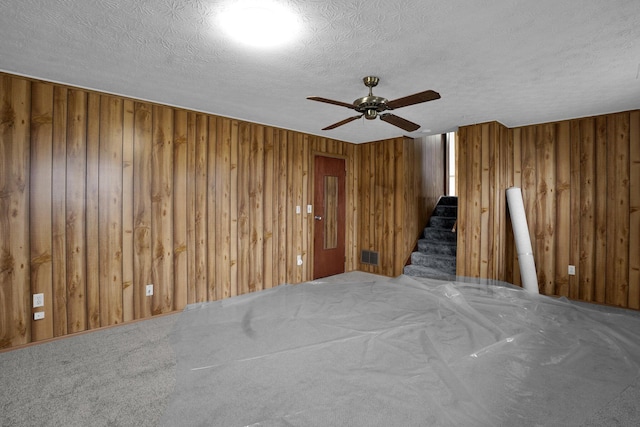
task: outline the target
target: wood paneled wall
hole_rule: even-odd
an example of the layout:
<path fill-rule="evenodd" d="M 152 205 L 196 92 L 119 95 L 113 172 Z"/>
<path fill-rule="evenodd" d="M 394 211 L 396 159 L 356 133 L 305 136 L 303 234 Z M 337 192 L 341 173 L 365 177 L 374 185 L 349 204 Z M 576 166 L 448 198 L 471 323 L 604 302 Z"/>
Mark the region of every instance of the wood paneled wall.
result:
<path fill-rule="evenodd" d="M 417 235 L 420 195 L 412 181 L 419 179 L 424 162 L 413 161 L 420 148 L 413 140 L 403 138 L 360 145 L 119 97 L 0 73 L 0 349 L 183 309 L 186 304 L 221 299 L 286 283 L 298 283 L 312 279 L 313 218 L 304 207 L 313 202 L 313 155 L 320 154 L 346 158 L 347 170 L 346 271 L 359 269 L 360 244 L 373 241 L 384 256 L 378 274 L 398 275 L 398 259 L 409 257 L 411 250 L 402 252 Z M 32 293 L 45 294 L 44 320 L 32 321 Z M 145 296 L 145 285 L 154 284 L 154 296 Z M 295 265 L 298 253 L 303 256 L 303 266 Z"/>
<path fill-rule="evenodd" d="M 457 229 L 458 235 L 457 265 L 456 270 L 458 275 L 473 277 L 504 279 L 506 218 L 506 189 L 513 185 L 508 176 L 509 165 L 507 156 L 508 148 L 507 128 L 496 122 L 459 128 L 456 148 L 457 164 L 457 191 L 459 200 Z"/>
<path fill-rule="evenodd" d="M 441 136 L 422 139 L 400 138 L 360 145 L 359 202 L 359 248 L 378 252 L 380 264 L 376 266 L 368 264 L 360 264 L 359 270 L 390 276 L 402 275 L 403 268 L 427 222 L 428 216 L 444 191 L 444 154 Z"/>
<path fill-rule="evenodd" d="M 508 129 L 495 122 L 461 128 L 459 132 L 458 160 L 460 205 L 458 247 L 466 249 L 458 252 L 458 275 L 498 279 L 521 284 L 511 224 L 503 219 L 507 217 L 505 189 L 514 185 L 522 188 L 526 214 L 531 236 L 541 293 L 637 309 L 640 303 L 640 110 Z M 576 265 L 576 276 L 568 276 L 568 265 Z"/>

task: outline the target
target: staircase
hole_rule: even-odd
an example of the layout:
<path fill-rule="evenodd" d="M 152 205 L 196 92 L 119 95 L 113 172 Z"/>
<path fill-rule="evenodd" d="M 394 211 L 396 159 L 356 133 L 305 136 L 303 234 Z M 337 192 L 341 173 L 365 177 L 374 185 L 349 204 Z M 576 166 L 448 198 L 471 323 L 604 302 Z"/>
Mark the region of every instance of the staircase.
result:
<path fill-rule="evenodd" d="M 456 223 L 458 200 L 456 196 L 442 196 L 438 201 L 427 226 L 424 230 L 423 238 L 418 241 L 418 251 L 412 253 L 410 264 L 404 267 L 404 274 L 411 276 L 444 279 L 452 279 L 456 273 L 457 234 L 453 229 Z"/>

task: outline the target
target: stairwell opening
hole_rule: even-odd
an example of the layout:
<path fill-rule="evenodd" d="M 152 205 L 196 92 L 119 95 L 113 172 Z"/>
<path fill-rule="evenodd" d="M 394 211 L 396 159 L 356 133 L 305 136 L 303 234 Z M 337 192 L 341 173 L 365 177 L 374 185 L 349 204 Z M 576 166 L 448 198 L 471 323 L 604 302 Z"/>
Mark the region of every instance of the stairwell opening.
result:
<path fill-rule="evenodd" d="M 440 181 L 438 185 L 443 189 L 443 194 L 439 199 L 422 234 L 418 240 L 416 247 L 404 269 L 404 274 L 412 276 L 453 280 L 456 275 L 457 249 L 457 220 L 458 200 L 456 186 L 456 132 L 450 132 L 441 135 L 441 142 L 442 164 L 444 168 L 444 182 Z"/>

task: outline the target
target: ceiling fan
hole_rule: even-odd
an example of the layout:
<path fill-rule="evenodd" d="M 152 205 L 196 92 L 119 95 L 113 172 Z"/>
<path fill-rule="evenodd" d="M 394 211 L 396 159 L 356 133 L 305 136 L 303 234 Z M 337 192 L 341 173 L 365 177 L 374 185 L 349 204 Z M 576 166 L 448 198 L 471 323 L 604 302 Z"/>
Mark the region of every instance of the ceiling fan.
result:
<path fill-rule="evenodd" d="M 363 82 L 369 89 L 369 95 L 357 99 L 351 104 L 343 102 L 315 96 L 307 97 L 307 99 L 331 104 L 341 106 L 355 110 L 360 114 L 343 120 L 323 128 L 322 130 L 328 130 L 333 129 L 358 119 L 364 116 L 367 120 L 372 120 L 378 117 L 383 121 L 396 126 L 408 132 L 413 132 L 420 128 L 420 125 L 385 111 L 434 100 L 441 98 L 438 92 L 428 90 L 390 101 L 385 98 L 373 95 L 372 90 L 379 83 L 379 78 L 374 76 L 368 76 L 363 78 Z"/>

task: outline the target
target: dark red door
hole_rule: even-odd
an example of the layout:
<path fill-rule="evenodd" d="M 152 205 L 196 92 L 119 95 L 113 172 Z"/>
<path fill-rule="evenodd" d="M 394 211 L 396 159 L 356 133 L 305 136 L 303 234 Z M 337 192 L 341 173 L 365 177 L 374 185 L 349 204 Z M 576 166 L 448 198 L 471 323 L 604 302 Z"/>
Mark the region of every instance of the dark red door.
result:
<path fill-rule="evenodd" d="M 345 159 L 316 156 L 314 163 L 314 250 L 313 278 L 320 278 L 345 272 L 345 226 L 346 208 L 345 185 L 346 176 Z"/>

